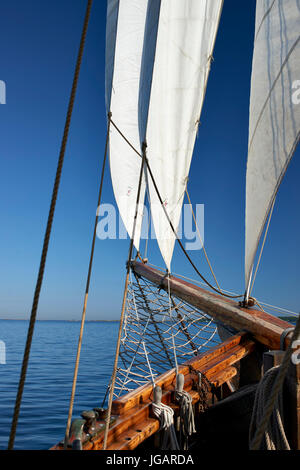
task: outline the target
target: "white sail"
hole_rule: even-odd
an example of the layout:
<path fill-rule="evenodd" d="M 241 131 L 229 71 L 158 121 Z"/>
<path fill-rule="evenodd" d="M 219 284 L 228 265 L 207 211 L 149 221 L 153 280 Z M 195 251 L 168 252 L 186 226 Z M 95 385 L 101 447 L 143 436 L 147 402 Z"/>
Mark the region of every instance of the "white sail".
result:
<path fill-rule="evenodd" d="M 140 116 L 139 122 L 141 142 L 147 142 L 147 155 L 152 172 L 166 209 L 175 229 L 178 225 L 202 106 L 222 4 L 222 0 L 149 0 L 147 16 L 141 77 L 139 106 Z M 174 247 L 175 238 L 164 213 L 150 178 L 148 174 L 149 189 L 153 222 L 159 246 L 166 265 L 169 270 Z"/>
<path fill-rule="evenodd" d="M 295 89 L 300 83 L 300 4 L 298 0 L 257 0 L 254 50 L 252 68 L 250 107 L 248 155 L 246 190 L 246 225 L 245 268 L 246 288 L 249 288 L 251 274 L 258 245 L 269 213 L 281 182 L 299 139 L 300 121 L 300 104 L 295 98 Z"/>
<path fill-rule="evenodd" d="M 106 46 L 106 109 L 112 113 L 112 119 L 131 144 L 140 152 L 140 145 L 138 129 L 138 104 L 140 72 L 147 4 L 147 0 L 108 0 L 107 13 Z M 132 236 L 134 215 L 135 211 L 138 185 L 141 166 L 141 159 L 122 137 L 112 124 L 110 128 L 109 150 L 111 177 L 115 197 L 123 222 L 130 237 Z M 139 246 L 143 212 L 143 205 L 145 193 L 145 178 L 143 178 L 138 215 L 136 223 L 134 242 L 138 250 Z"/>

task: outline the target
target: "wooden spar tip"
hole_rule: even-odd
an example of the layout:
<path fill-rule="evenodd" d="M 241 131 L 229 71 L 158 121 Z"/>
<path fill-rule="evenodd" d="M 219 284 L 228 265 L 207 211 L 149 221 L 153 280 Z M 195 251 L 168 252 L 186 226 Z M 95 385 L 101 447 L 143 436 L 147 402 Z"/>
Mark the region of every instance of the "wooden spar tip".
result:
<path fill-rule="evenodd" d="M 239 303 L 218 294 L 211 292 L 196 285 L 192 284 L 174 276 L 170 276 L 169 281 L 170 292 L 176 297 L 184 301 L 214 318 L 215 321 L 223 323 L 233 328 L 238 331 L 244 330 L 252 334 L 256 340 L 271 349 L 280 349 L 281 343 L 281 339 L 287 329 L 292 327 L 291 324 L 265 312 L 254 308 L 243 308 Z M 168 291 L 168 282 L 165 278 L 165 273 L 142 263 L 135 261 L 131 261 L 131 268 L 135 274 L 150 281 L 161 289 Z M 283 348 L 287 348 L 291 338 L 291 332 L 285 336 L 284 341 Z"/>

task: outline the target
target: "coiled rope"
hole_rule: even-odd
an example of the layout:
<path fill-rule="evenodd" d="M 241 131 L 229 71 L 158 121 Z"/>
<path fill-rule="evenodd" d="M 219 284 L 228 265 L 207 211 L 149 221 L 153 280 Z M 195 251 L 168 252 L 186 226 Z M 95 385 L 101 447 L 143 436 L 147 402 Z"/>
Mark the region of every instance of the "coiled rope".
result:
<path fill-rule="evenodd" d="M 277 371 L 276 376 L 273 381 L 273 385 L 270 394 L 266 398 L 263 415 L 262 415 L 257 424 L 255 434 L 253 435 L 254 432 L 252 427 L 250 446 L 250 450 L 259 450 L 264 436 L 267 429 L 269 421 L 278 400 L 278 395 L 280 394 L 287 371 L 290 364 L 291 358 L 293 351 L 293 344 L 295 340 L 299 338 L 300 334 L 300 315 L 299 315 L 291 340 L 288 347 L 286 351 L 282 362 Z"/>
<path fill-rule="evenodd" d="M 65 124 L 58 162 L 54 185 L 52 195 L 43 245 L 38 275 L 34 295 L 26 343 L 16 399 L 8 446 L 8 451 L 13 449 L 24 386 L 25 382 L 29 358 L 37 311 L 44 273 L 50 237 L 54 215 L 58 191 L 60 183 L 62 170 L 72 114 L 76 93 L 85 42 L 92 4 L 92 0 L 88 0 L 81 38 L 74 75 Z"/>
<path fill-rule="evenodd" d="M 282 390 L 280 390 L 277 396 L 275 404 L 265 430 L 262 441 L 260 445 L 260 449 L 275 450 L 291 450 L 284 430 L 283 417 L 283 401 Z M 254 402 L 249 434 L 250 442 L 251 442 L 255 435 L 259 423 L 263 416 L 267 400 L 272 390 L 274 383 L 279 371 L 280 365 L 267 370 L 257 388 Z"/>
<path fill-rule="evenodd" d="M 159 419 L 160 423 L 160 427 L 163 432 L 163 436 L 161 446 L 161 450 L 179 450 L 179 445 L 178 443 L 174 426 L 174 411 L 168 406 L 162 403 L 158 404 L 153 402 L 152 405 L 153 411 L 155 416 Z"/>

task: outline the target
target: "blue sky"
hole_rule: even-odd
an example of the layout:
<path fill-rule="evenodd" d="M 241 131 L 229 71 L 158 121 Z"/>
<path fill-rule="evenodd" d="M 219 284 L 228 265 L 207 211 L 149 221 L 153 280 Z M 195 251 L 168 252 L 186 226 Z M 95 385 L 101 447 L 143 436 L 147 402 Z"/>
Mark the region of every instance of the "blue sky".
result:
<path fill-rule="evenodd" d="M 0 77 L 7 85 L 7 103 L 0 106 L 0 205 L 1 209 L 0 244 L 0 318 L 29 318 L 60 144 L 86 3 L 81 0 L 26 0 L 12 0 L 1 5 L 0 30 Z M 244 289 L 244 234 L 245 178 L 248 135 L 248 117 L 255 6 L 255 1 L 225 0 L 201 121 L 190 173 L 189 192 L 194 204 L 205 204 L 205 245 L 222 288 L 241 293 Z M 106 130 L 106 115 L 104 99 L 105 33 L 106 1 L 95 0 L 93 6 L 57 205 L 38 313 L 39 319 L 79 319 L 81 314 Z M 262 301 L 299 311 L 299 268 L 300 261 L 298 243 L 300 233 L 299 212 L 299 175 L 300 165 L 298 148 L 278 194 L 261 265 L 253 294 Z M 115 319 L 119 318 L 129 240 L 97 240 L 87 315 L 87 319 Z M 172 264 L 173 271 L 187 276 L 196 277 L 177 246 Z M 109 171 L 107 171 L 104 186 L 103 203 L 114 203 Z M 211 279 L 202 253 L 194 251 L 192 257 L 202 272 Z M 154 265 L 163 263 L 153 240 L 149 249 L 149 257 Z"/>

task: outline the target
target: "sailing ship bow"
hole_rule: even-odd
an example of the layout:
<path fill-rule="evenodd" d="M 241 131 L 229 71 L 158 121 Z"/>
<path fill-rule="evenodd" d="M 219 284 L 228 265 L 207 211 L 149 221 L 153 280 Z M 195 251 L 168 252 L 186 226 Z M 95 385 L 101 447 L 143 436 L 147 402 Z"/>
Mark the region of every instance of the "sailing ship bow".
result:
<path fill-rule="evenodd" d="M 138 94 L 145 23 L 147 4 L 147 0 L 108 0 L 107 7 L 106 56 L 105 78 L 106 82 L 106 110 L 111 113 L 112 120 L 126 137 L 133 147 L 140 153 L 138 126 Z M 112 182 L 115 198 L 125 227 L 130 237 L 133 235 L 133 223 L 137 196 L 139 175 L 141 166 L 141 158 L 119 133 L 114 126 L 110 126 L 109 147 L 110 166 Z M 134 238 L 135 247 L 138 251 L 141 231 L 143 212 L 143 203 L 145 195 L 145 177 L 141 184 L 140 203 L 136 223 Z"/>
<path fill-rule="evenodd" d="M 248 155 L 246 186 L 246 224 L 245 269 L 246 291 L 249 295 L 252 273 L 255 257 L 265 224 L 273 205 L 281 182 L 299 140 L 300 120 L 300 106 L 293 98 L 294 89 L 300 78 L 300 6 L 298 0 L 257 0 L 254 48 L 252 68 L 250 105 Z"/>
<path fill-rule="evenodd" d="M 222 7 L 222 0 L 207 1 L 191 0 L 149 0 L 146 23 L 140 85 L 139 112 L 139 127 L 141 144 L 146 143 L 148 161 L 167 214 L 175 229 L 178 227 L 191 161 L 196 136 L 212 57 L 212 53 Z M 158 244 L 166 265 L 169 271 L 175 242 L 175 236 L 165 215 L 152 182 L 148 174 L 148 181 L 152 216 Z"/>

